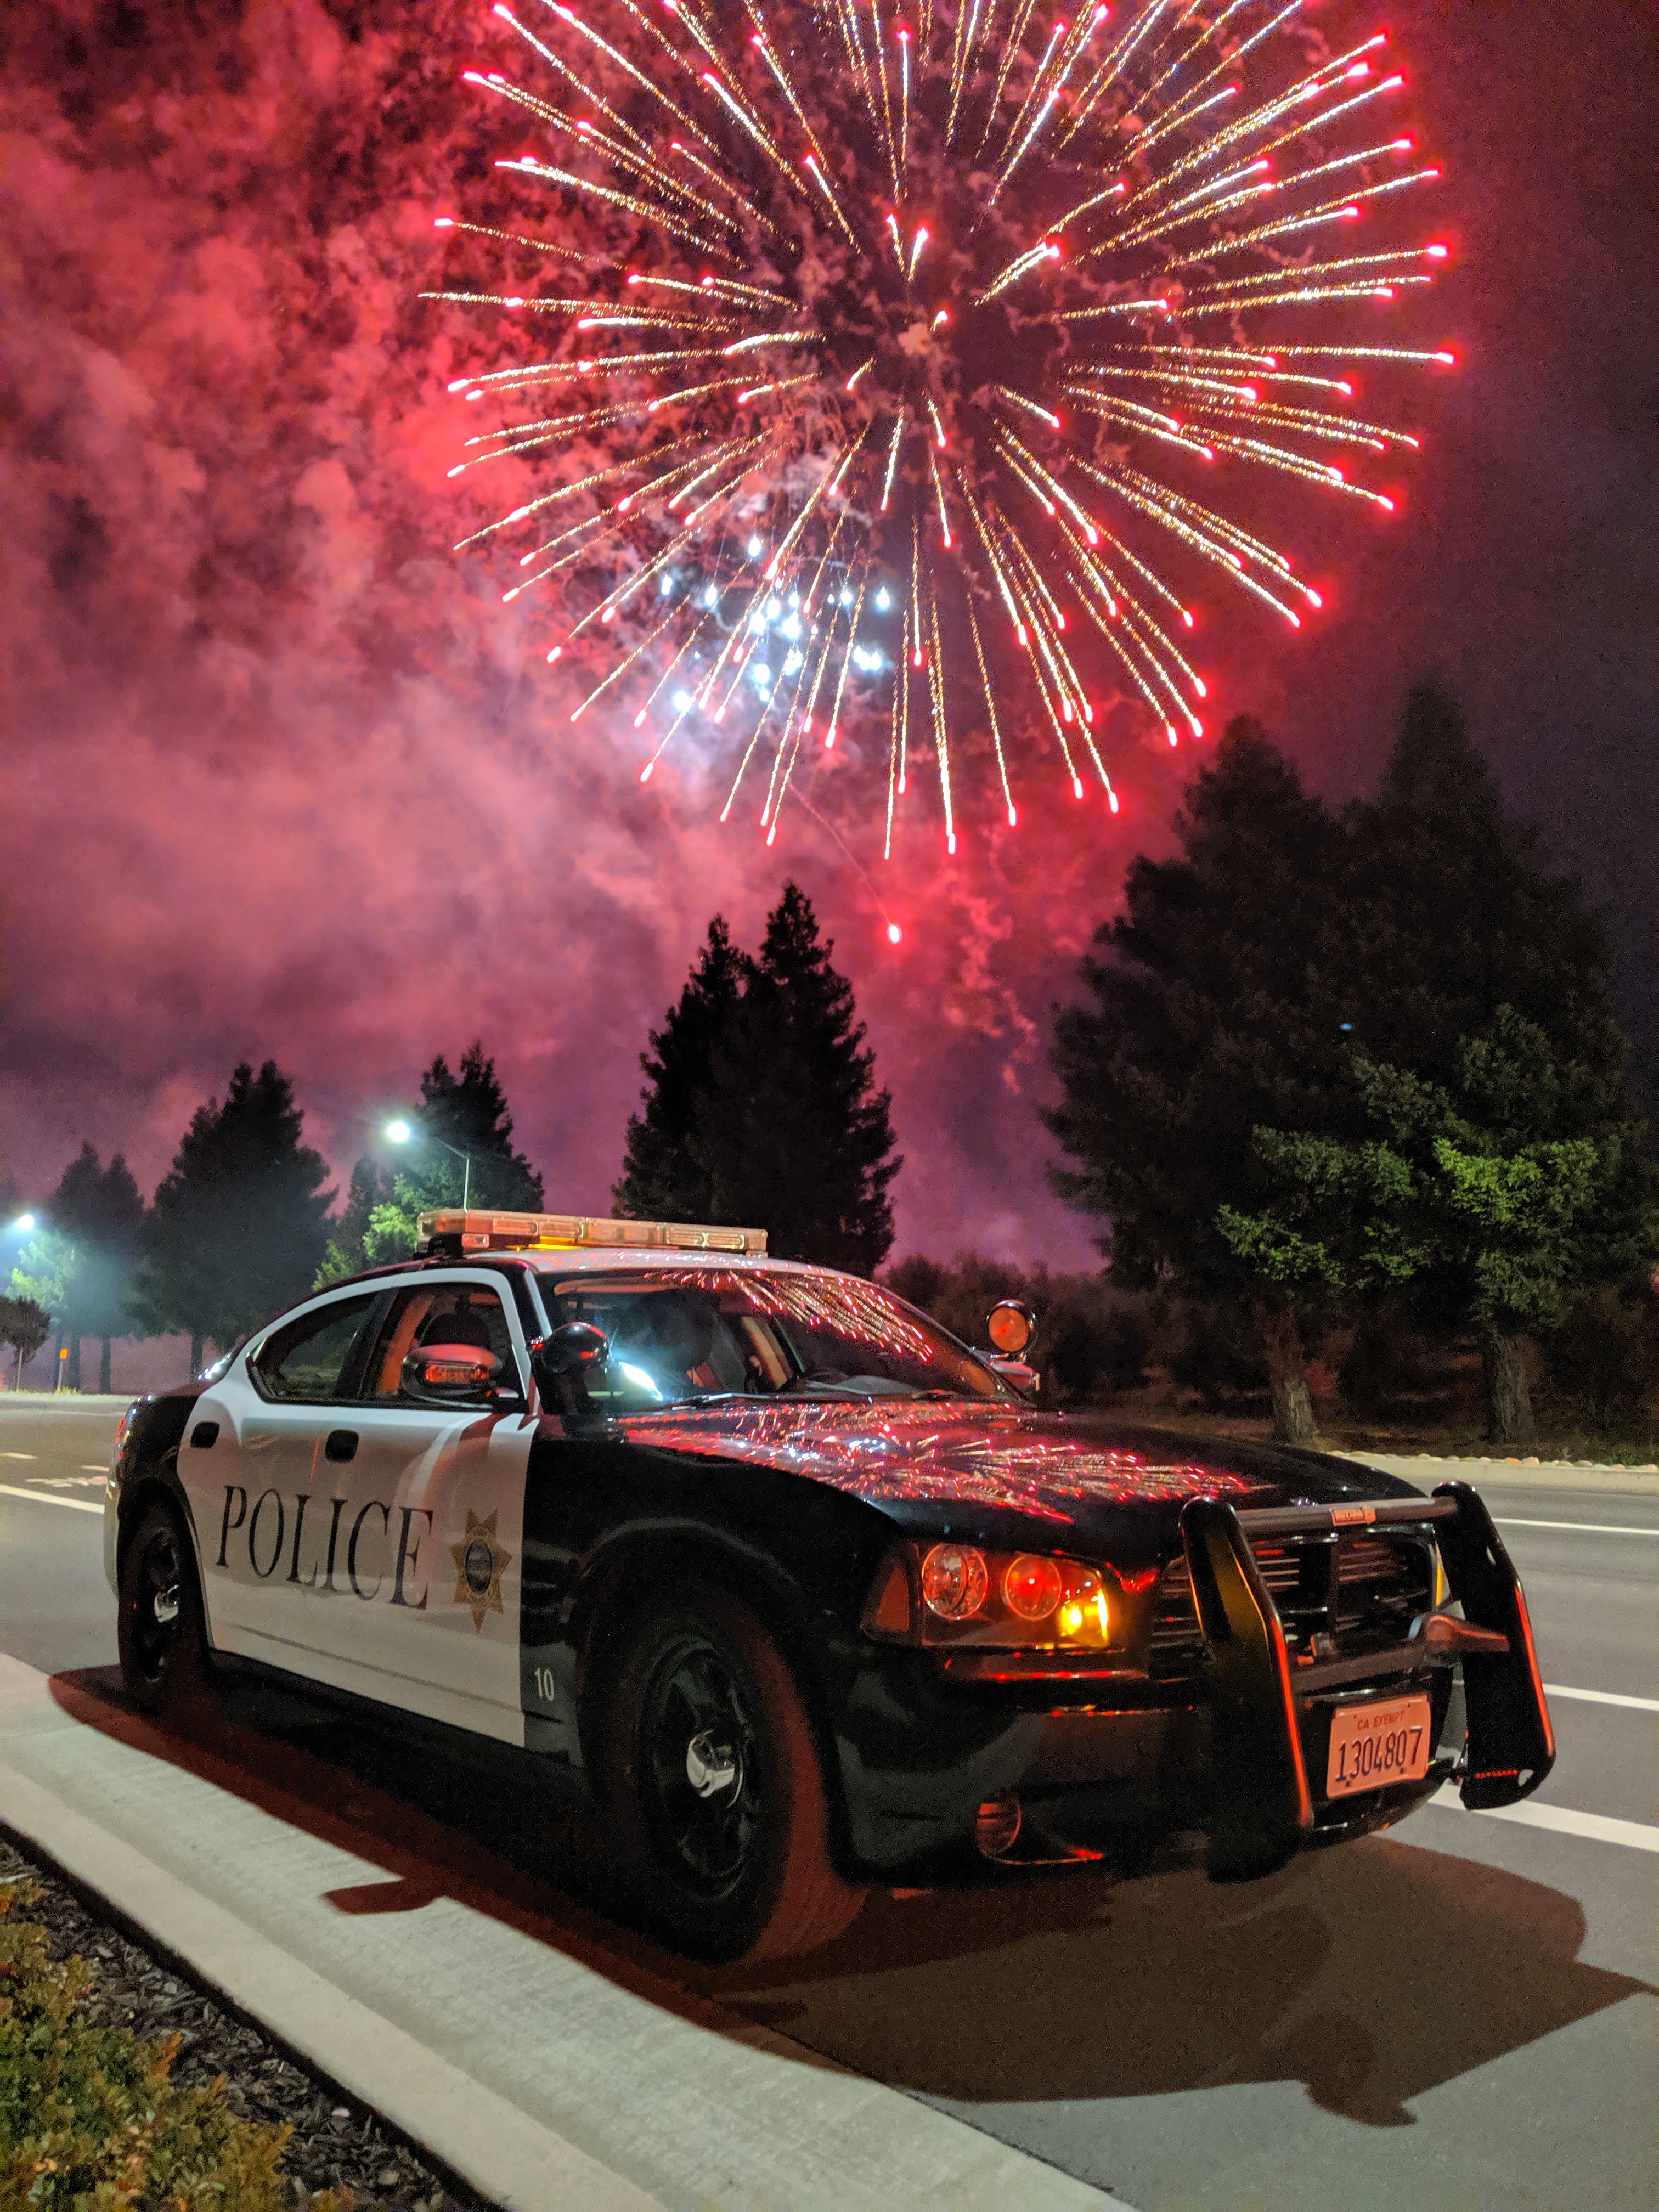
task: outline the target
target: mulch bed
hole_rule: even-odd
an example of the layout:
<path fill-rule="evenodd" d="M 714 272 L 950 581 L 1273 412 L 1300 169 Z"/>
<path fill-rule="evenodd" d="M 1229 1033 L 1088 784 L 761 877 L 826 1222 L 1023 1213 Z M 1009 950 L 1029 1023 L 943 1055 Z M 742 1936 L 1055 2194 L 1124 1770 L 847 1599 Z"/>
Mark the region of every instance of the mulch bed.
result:
<path fill-rule="evenodd" d="M 182 2039 L 171 2077 L 182 2087 L 204 2087 L 222 2075 L 231 2107 L 243 2118 L 291 2126 L 282 2166 L 296 2209 L 325 2189 L 349 2192 L 358 2203 L 388 2204 L 408 2212 L 488 2212 L 483 2200 L 458 2196 L 405 2145 L 386 2136 L 373 2112 L 342 2098 L 284 2056 L 258 2030 L 228 2014 L 170 1966 L 162 1965 L 88 1909 L 73 1892 L 0 1838 L 0 1885 L 33 1884 L 40 1893 L 23 1911 L 46 1930 L 52 1955 L 60 1960 L 77 1953 L 96 1978 L 83 2002 L 88 2016 L 100 2025 L 126 2028 L 143 2042 L 176 2033 Z"/>

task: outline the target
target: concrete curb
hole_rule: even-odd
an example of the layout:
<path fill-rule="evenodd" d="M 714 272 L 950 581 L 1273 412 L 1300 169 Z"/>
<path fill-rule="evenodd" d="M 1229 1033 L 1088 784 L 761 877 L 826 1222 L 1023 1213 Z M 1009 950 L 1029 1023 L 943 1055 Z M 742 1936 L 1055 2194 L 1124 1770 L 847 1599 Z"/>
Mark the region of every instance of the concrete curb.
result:
<path fill-rule="evenodd" d="M 1463 1455 L 1395 1455 L 1353 1450 L 1334 1455 L 1403 1478 L 1429 1488 L 1440 1482 L 1461 1479 L 1477 1487 L 1514 1487 L 1642 1495 L 1659 1500 L 1659 1468 Z"/>
<path fill-rule="evenodd" d="M 560 1948 L 556 1927 L 483 1912 L 444 1893 L 416 1910 L 343 1916 L 331 1900 L 340 1884 L 385 1883 L 386 1863 L 257 1805 L 151 1749 L 103 1734 L 62 1708 L 46 1675 L 0 1655 L 0 1826 L 134 1930 L 478 2195 L 517 2212 L 878 2212 L 898 2204 L 930 2212 L 1127 2212 L 1115 2198 L 882 2081 L 860 2075 L 707 2001 L 674 2010 Z"/>
<path fill-rule="evenodd" d="M 476 2193 L 507 2207 L 556 2206 L 569 2212 L 659 2212 L 659 2203 L 423 2048 L 420 2044 L 14 1770 L 0 1764 L 0 1826 L 168 1954 L 233 2010 L 252 2018 L 328 2081 L 378 2113 Z"/>

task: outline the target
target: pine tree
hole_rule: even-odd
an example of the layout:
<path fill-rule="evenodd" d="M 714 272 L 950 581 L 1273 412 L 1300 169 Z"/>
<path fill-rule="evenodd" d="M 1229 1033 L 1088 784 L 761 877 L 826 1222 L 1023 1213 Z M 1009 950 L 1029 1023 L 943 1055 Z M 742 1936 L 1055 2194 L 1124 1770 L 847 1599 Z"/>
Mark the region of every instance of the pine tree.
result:
<path fill-rule="evenodd" d="M 84 1141 L 81 1152 L 66 1170 L 45 1210 L 52 1231 L 64 1240 L 58 1318 L 60 1338 L 68 1346 L 66 1386 L 78 1391 L 82 1383 L 81 1345 L 84 1335 L 97 1337 L 100 1346 L 100 1391 L 109 1390 L 112 1338 L 131 1331 L 130 1300 L 144 1220 L 143 1201 L 123 1156 L 116 1154 L 106 1170 L 91 1144 Z"/>
<path fill-rule="evenodd" d="M 622 1176 L 612 1189 L 616 1212 L 627 1218 L 708 1222 L 715 1220 L 708 1175 L 693 1156 L 690 1144 L 700 1097 L 710 1092 L 715 1047 L 727 1035 L 754 963 L 732 944 L 726 920 L 717 914 L 709 923 L 708 937 L 676 1005 L 668 1009 L 662 1029 L 649 1033 L 649 1049 L 640 1060 L 648 1085 L 641 1093 L 641 1110 L 629 1118 Z"/>
<path fill-rule="evenodd" d="M 313 1286 L 319 1290 L 354 1274 L 371 1264 L 366 1247 L 376 1208 L 392 1196 L 391 1180 L 371 1155 L 364 1155 L 356 1161 L 351 1174 L 345 1206 L 334 1224 Z"/>
<path fill-rule="evenodd" d="M 1325 1297 L 1319 1285 L 1287 1289 L 1228 1240 L 1218 1218 L 1260 1179 L 1251 1139 L 1256 1127 L 1322 1129 L 1340 1112 L 1353 977 L 1351 933 L 1340 902 L 1344 832 L 1253 721 L 1239 718 L 1189 787 L 1176 823 L 1182 853 L 1167 862 L 1137 859 L 1128 873 L 1124 913 L 1098 932 L 1080 978 L 1093 1003 L 1056 1012 L 1052 1059 L 1064 1096 L 1045 1122 L 1078 1165 L 1052 1171 L 1056 1189 L 1076 1208 L 1104 1218 L 1114 1280 L 1130 1287 L 1168 1287 L 1253 1316 L 1272 1387 L 1276 1434 L 1286 1441 L 1310 1441 L 1315 1433 L 1303 1343 L 1304 1324 Z"/>
<path fill-rule="evenodd" d="M 1507 1449 L 1534 1440 L 1522 1340 L 1561 1325 L 1571 1297 L 1595 1283 L 1640 1285 L 1655 1259 L 1656 1183 L 1645 1132 L 1626 1078 L 1627 1048 L 1613 1008 L 1610 947 L 1574 884 L 1539 867 L 1531 836 L 1505 815 L 1493 777 L 1472 743 L 1457 702 L 1431 686 L 1411 693 L 1375 805 L 1353 810 L 1348 912 L 1357 921 L 1352 1070 L 1359 1115 L 1315 1129 L 1279 1122 L 1255 1131 L 1255 1199 L 1224 1208 L 1223 1229 L 1237 1252 L 1291 1288 L 1399 1292 L 1413 1320 L 1436 1334 L 1471 1328 L 1484 1352 L 1489 1438 Z"/>
<path fill-rule="evenodd" d="M 321 1189 L 327 1172 L 320 1155 L 301 1143 L 304 1115 L 294 1104 L 291 1080 L 270 1060 L 256 1075 L 246 1062 L 235 1068 L 223 1104 L 210 1100 L 198 1109 L 155 1197 L 134 1300 L 140 1319 L 155 1334 L 182 1332 L 191 1338 L 192 1372 L 200 1370 L 205 1340 L 222 1348 L 307 1290 L 314 1279 L 327 1239 L 327 1218 L 335 1193 Z"/>
<path fill-rule="evenodd" d="M 865 1048 L 851 983 L 831 965 L 832 944 L 821 939 L 811 902 L 792 882 L 768 920 L 763 946 L 738 1004 L 712 1048 L 710 1085 L 698 1097 L 688 1148 L 708 1179 L 709 1220 L 763 1225 L 779 1255 L 869 1274 L 881 1263 L 893 1243 L 890 1186 L 901 1166 L 890 1121 L 890 1093 L 875 1089 L 873 1053 Z"/>
<path fill-rule="evenodd" d="M 629 1126 L 623 1171 L 612 1196 L 625 1214 L 766 1228 L 774 1252 L 870 1274 L 889 1251 L 893 1235 L 890 1188 L 902 1162 L 894 1155 L 890 1093 L 874 1088 L 874 1054 L 866 1048 L 851 984 L 830 965 L 833 945 L 820 939 L 810 901 L 792 883 L 770 915 L 758 960 L 733 946 L 725 921 L 717 915 L 684 989 L 641 1062 L 649 1081 Z"/>
<path fill-rule="evenodd" d="M 445 1145 L 467 1155 L 471 1163 L 469 1198 L 471 1205 L 526 1212 L 539 1212 L 544 1206 L 544 1179 L 512 1143 L 514 1124 L 492 1059 L 486 1057 L 480 1038 L 465 1050 L 457 1076 L 441 1055 L 435 1058 L 421 1078 L 422 1104 L 414 1117 L 421 1133 L 437 1143 L 426 1148 L 434 1153 L 434 1167 Z M 428 1163 L 424 1158 L 417 1163 L 410 1157 L 415 1176 L 424 1181 Z"/>

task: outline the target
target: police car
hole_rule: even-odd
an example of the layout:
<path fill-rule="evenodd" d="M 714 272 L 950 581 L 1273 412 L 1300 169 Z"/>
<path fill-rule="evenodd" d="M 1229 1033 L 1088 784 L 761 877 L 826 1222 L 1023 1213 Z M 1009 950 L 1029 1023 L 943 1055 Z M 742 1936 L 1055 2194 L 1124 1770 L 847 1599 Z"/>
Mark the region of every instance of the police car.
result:
<path fill-rule="evenodd" d="M 872 1881 L 917 1885 L 989 1869 L 1099 1859 L 1146 1868 L 1200 1850 L 1216 1878 L 1245 1877 L 1396 1820 L 1455 1777 L 1468 1805 L 1508 1804 L 1542 1782 L 1555 1753 L 1522 1590 L 1482 1501 L 1461 1482 L 1425 1497 L 1399 1479 L 1311 1452 L 1170 1437 L 1039 1410 L 1029 1399 L 1030 1316 L 1010 1303 L 992 1316 L 994 1352 L 975 1353 L 881 1286 L 769 1256 L 757 1231 L 471 1211 L 422 1216 L 416 1257 L 345 1281 L 295 1306 L 186 1389 L 137 1401 L 122 1421 L 108 1489 L 104 1540 L 127 1689 L 154 1711 L 223 1664 L 256 1667 L 554 1761 L 599 1805 L 637 1911 L 672 1944 L 708 1957 L 793 1954 L 837 1934 Z"/>

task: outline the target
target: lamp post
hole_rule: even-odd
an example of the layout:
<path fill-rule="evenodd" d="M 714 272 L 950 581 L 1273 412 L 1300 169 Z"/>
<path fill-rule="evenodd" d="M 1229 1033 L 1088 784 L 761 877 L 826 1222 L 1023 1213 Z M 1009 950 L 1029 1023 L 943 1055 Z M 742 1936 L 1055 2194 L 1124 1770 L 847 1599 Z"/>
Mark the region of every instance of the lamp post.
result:
<path fill-rule="evenodd" d="M 470 1200 L 470 1155 L 428 1132 L 422 1132 L 426 1140 L 439 1146 L 463 1161 L 464 1173 L 463 1211 L 467 1210 Z M 386 1124 L 384 1133 L 389 1141 L 400 1146 L 414 1141 L 416 1132 L 409 1121 L 398 1118 Z"/>

